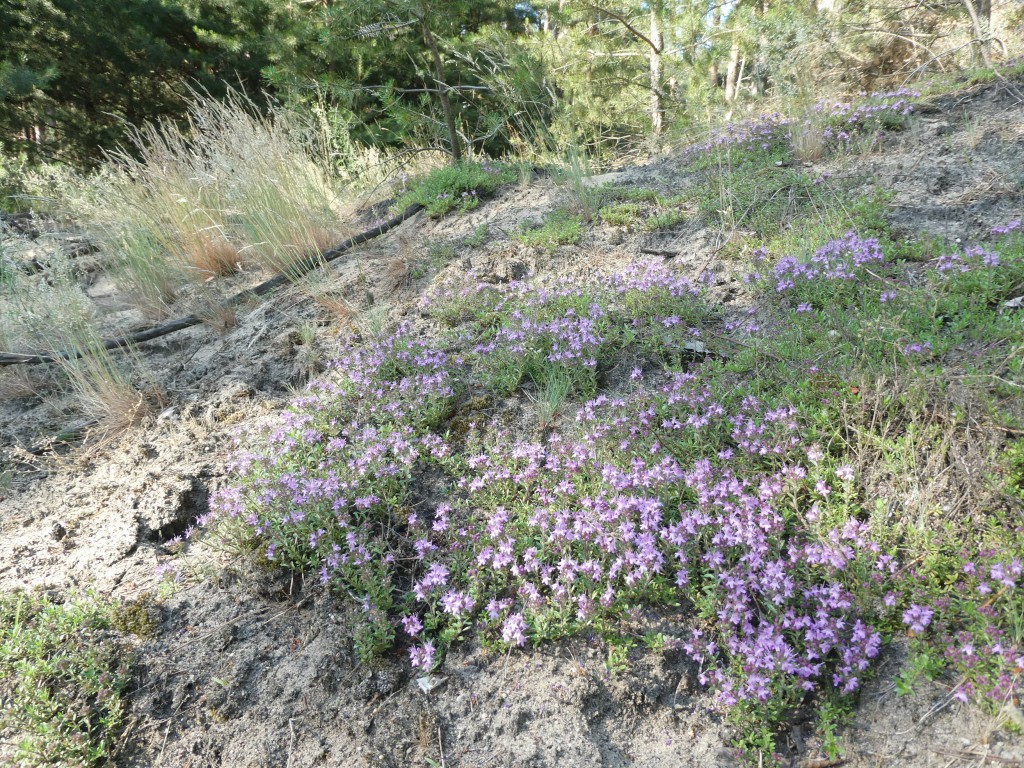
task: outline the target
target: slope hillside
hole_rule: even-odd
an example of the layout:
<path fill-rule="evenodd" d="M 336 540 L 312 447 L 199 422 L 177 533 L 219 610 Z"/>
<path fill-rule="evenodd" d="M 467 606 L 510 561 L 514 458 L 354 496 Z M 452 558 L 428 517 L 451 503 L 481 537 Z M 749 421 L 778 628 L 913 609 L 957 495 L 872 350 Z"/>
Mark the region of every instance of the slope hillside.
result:
<path fill-rule="evenodd" d="M 121 433 L 103 433 L 66 397 L 37 394 L 60 370 L 6 366 L 0 415 L 0 667 L 4 764 L 111 764 L 121 766 L 738 766 L 1024 765 L 1022 570 L 1024 555 L 1024 238 L 1024 80 L 999 78 L 928 98 L 903 91 L 821 108 L 791 122 L 775 116 L 738 124 L 649 163 L 597 176 L 542 174 L 505 184 L 476 207 L 434 218 L 424 210 L 316 273 L 316 295 L 291 286 L 239 307 L 233 323 L 203 323 L 136 346 L 144 393 L 156 406 Z M 47 222 L 4 221 L 7 268 L 46 282 L 56 254 L 66 255 L 111 337 L 146 322 L 102 268 L 102 251 Z M 79 656 L 28 650 L 25 637 L 59 625 Z M 229 279 L 238 290 L 259 282 L 244 272 Z M 67 720 L 46 712 L 66 695 Z"/>

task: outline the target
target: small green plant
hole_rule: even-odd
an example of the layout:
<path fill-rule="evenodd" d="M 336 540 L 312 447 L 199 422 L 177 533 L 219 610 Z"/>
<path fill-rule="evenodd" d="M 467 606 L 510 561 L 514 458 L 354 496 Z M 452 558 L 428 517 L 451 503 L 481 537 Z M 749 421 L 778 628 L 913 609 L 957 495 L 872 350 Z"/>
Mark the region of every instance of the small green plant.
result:
<path fill-rule="evenodd" d="M 441 267 L 456 257 L 457 253 L 456 244 L 448 240 L 432 240 L 427 245 L 427 260 L 430 266 L 436 269 Z"/>
<path fill-rule="evenodd" d="M 916 683 L 922 678 L 930 680 L 935 679 L 942 670 L 943 665 L 941 660 L 927 650 L 921 650 L 910 657 L 895 681 L 896 690 L 899 695 L 909 695 L 913 690 Z"/>
<path fill-rule="evenodd" d="M 618 200 L 638 203 L 661 204 L 665 202 L 662 196 L 655 190 L 641 187 L 635 188 L 612 188 L 606 193 Z"/>
<path fill-rule="evenodd" d="M 552 253 L 560 246 L 578 243 L 582 237 L 583 227 L 583 218 L 573 215 L 564 210 L 559 210 L 548 215 L 541 226 L 521 232 L 516 238 L 528 247 L 538 247 Z"/>
<path fill-rule="evenodd" d="M 449 240 L 432 240 L 427 242 L 427 253 L 425 258 L 415 259 L 409 269 L 409 278 L 413 280 L 421 280 L 432 272 L 437 270 L 454 259 L 459 252 L 456 242 Z"/>
<path fill-rule="evenodd" d="M 664 633 L 656 632 L 649 632 L 644 635 L 643 642 L 645 647 L 650 651 L 654 653 L 663 653 L 669 646 L 669 639 Z"/>
<path fill-rule="evenodd" d="M 626 672 L 629 667 L 629 654 L 633 644 L 632 640 L 625 638 L 621 638 L 608 643 L 607 657 L 604 665 L 607 672 L 610 676 L 617 676 Z"/>
<path fill-rule="evenodd" d="M 652 232 L 670 228 L 683 221 L 685 216 L 681 210 L 668 210 L 657 214 L 646 219 L 643 224 L 645 230 Z"/>
<path fill-rule="evenodd" d="M 848 722 L 852 715 L 852 706 L 849 700 L 844 700 L 834 697 L 830 697 L 821 704 L 818 711 L 818 723 L 817 732 L 821 738 L 822 744 L 821 748 L 827 758 L 834 761 L 840 759 L 842 752 L 838 733 L 838 729 Z"/>
<path fill-rule="evenodd" d="M 490 237 L 490 231 L 488 223 L 484 222 L 479 225 L 474 229 L 473 233 L 465 238 L 464 242 L 467 247 L 476 248 L 484 245 Z"/>
<path fill-rule="evenodd" d="M 1004 453 L 1005 469 L 1005 485 L 1010 493 L 1024 499 L 1024 438 L 1011 443 Z"/>
<path fill-rule="evenodd" d="M 413 204 L 421 204 L 432 218 L 438 218 L 452 212 L 465 212 L 476 208 L 482 199 L 491 195 L 501 186 L 514 181 L 514 173 L 504 165 L 488 163 L 467 163 L 439 168 L 422 177 L 411 182 L 409 191 L 400 197 L 395 206 L 401 209 Z"/>
<path fill-rule="evenodd" d="M 637 223 L 641 218 L 643 214 L 643 210 L 642 206 L 636 203 L 626 202 L 620 202 L 604 206 L 600 209 L 599 214 L 602 221 L 607 224 L 613 226 L 620 226 L 631 227 Z"/>
<path fill-rule="evenodd" d="M 565 405 L 567 397 L 572 393 L 572 381 L 565 371 L 554 366 L 550 366 L 550 370 L 540 377 L 543 384 L 537 395 L 530 395 L 531 399 L 536 403 L 539 425 L 542 430 L 552 426 Z"/>
<path fill-rule="evenodd" d="M 552 175 L 557 183 L 568 194 L 568 209 L 588 223 L 594 220 L 601 197 L 601 193 L 587 182 L 593 172 L 591 161 L 586 152 L 572 145 L 562 153 Z"/>
<path fill-rule="evenodd" d="M 393 645 L 395 637 L 395 628 L 388 619 L 387 613 L 374 606 L 367 613 L 366 619 L 356 625 L 353 642 L 357 657 L 361 663 L 369 663 L 378 658 Z"/>
<path fill-rule="evenodd" d="M 730 228 L 750 229 L 757 233 L 778 232 L 780 223 L 820 208 L 827 196 L 826 190 L 809 175 L 786 167 L 777 167 L 773 164 L 742 163 L 722 166 L 710 174 L 697 188 L 694 193 L 698 208 L 702 215 Z"/>
<path fill-rule="evenodd" d="M 129 682 L 128 655 L 122 644 L 111 634 L 110 608 L 91 596 L 75 597 L 61 604 L 45 596 L 17 593 L 0 596 L 0 699 L 5 703 L 0 715 L 0 727 L 16 739 L 17 758 L 23 766 L 67 765 L 94 766 L 105 764 L 114 756 L 126 715 L 123 695 Z"/>
<path fill-rule="evenodd" d="M 294 336 L 294 341 L 297 366 L 304 378 L 310 378 L 321 369 L 322 363 L 316 343 L 317 329 L 315 323 L 305 322 L 300 324 Z"/>

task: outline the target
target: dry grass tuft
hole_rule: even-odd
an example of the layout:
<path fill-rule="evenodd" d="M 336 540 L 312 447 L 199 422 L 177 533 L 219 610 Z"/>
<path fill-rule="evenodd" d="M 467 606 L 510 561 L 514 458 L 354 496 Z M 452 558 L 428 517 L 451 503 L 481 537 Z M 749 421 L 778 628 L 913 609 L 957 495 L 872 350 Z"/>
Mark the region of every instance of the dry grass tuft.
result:
<path fill-rule="evenodd" d="M 885 521 L 887 526 L 908 526 L 922 533 L 934 528 L 937 521 L 978 524 L 974 517 L 998 503 L 999 492 L 988 478 L 1000 448 L 998 432 L 987 424 L 987 408 L 973 393 L 919 378 L 892 379 L 881 377 L 861 385 L 861 397 L 854 403 L 848 403 L 844 415 L 846 438 L 868 497 L 879 500 L 879 513 L 893 518 Z"/>
<path fill-rule="evenodd" d="M 237 325 L 237 314 L 233 307 L 223 301 L 221 297 L 214 292 L 201 290 L 190 300 L 190 311 L 206 325 L 223 334 Z"/>
<path fill-rule="evenodd" d="M 85 415 L 96 421 L 104 434 L 116 433 L 136 423 L 148 413 L 154 395 L 146 396 L 133 384 L 142 366 L 132 352 L 119 353 L 119 359 L 105 347 L 95 319 L 93 304 L 79 286 L 67 259 L 54 258 L 46 275 L 28 276 L 17 274 L 0 284 L 0 338 L 5 349 L 16 352 L 50 352 L 59 356 L 54 366 L 64 374 L 63 383 Z M 10 382 L 20 383 L 26 387 L 49 383 L 37 373 L 13 370 L 4 377 Z"/>
<path fill-rule="evenodd" d="M 37 395 L 46 388 L 47 382 L 36 371 L 25 366 L 11 366 L 0 370 L 0 400 L 10 400 Z"/>
<path fill-rule="evenodd" d="M 825 123 L 821 113 L 812 110 L 805 113 L 803 118 L 792 122 L 789 128 L 794 156 L 797 160 L 804 162 L 812 162 L 820 160 L 825 155 L 826 145 L 824 134 Z"/>
<path fill-rule="evenodd" d="M 240 266 L 241 258 L 238 249 L 235 245 L 220 237 L 209 238 L 205 237 L 197 237 L 196 239 L 187 241 L 183 244 L 183 248 L 186 253 L 191 264 L 201 275 L 218 276 L 225 276 L 235 273 Z"/>
<path fill-rule="evenodd" d="M 405 256 L 398 256 L 388 262 L 384 272 L 382 280 L 384 288 L 389 291 L 396 292 L 401 290 L 409 286 L 411 282 L 412 269 L 410 260 Z"/>
<path fill-rule="evenodd" d="M 329 312 L 334 318 L 345 323 L 352 323 L 358 312 L 347 299 L 335 280 L 321 274 L 305 276 L 297 287 L 302 294 L 310 298 Z"/>
<path fill-rule="evenodd" d="M 326 291 L 309 294 L 312 298 L 329 312 L 337 319 L 347 323 L 352 321 L 356 315 L 356 311 L 348 301 L 340 294 L 336 292 Z"/>
<path fill-rule="evenodd" d="M 337 195 L 328 160 L 309 149 L 316 145 L 309 126 L 292 113 L 277 108 L 264 115 L 243 95 L 235 93 L 220 101 L 194 92 L 186 126 L 168 123 L 143 125 L 131 136 L 132 150 L 111 155 L 104 169 L 67 200 L 76 219 L 89 222 L 90 236 L 106 256 L 108 268 L 118 284 L 148 316 L 166 316 L 187 286 L 232 273 L 244 262 L 273 274 L 299 275 L 296 265 L 316 264 L 324 251 L 352 233 L 336 214 Z"/>

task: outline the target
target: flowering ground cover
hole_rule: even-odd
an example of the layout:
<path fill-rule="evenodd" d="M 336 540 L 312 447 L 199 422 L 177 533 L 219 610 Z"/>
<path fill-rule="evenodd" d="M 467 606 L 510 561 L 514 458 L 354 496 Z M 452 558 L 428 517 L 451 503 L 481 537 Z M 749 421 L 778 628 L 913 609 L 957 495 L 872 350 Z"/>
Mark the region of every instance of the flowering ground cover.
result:
<path fill-rule="evenodd" d="M 0 602 L 1 762 L 162 763 L 291 764 L 732 764 L 740 746 L 751 763 L 935 764 L 935 753 L 956 757 L 1021 761 L 1024 432 L 1021 305 L 1024 294 L 1019 196 L 1018 97 L 1001 84 L 909 111 L 906 92 L 730 127 L 711 146 L 604 177 L 624 186 L 587 186 L 581 172 L 511 191 L 516 166 L 470 163 L 413 180 L 403 192 L 432 211 L 339 266 L 320 289 L 333 314 L 288 292 L 253 311 L 240 307 L 235 328 L 190 328 L 179 347 L 140 350 L 168 391 L 167 408 L 82 464 L 53 471 L 11 448 L 63 428 L 71 411 L 22 398 L 2 403 L 5 445 L 0 500 L 6 518 L 0 572 L 6 588 L 44 587 Z M 181 582 L 150 598 L 154 563 Z M 189 539 L 214 490 L 208 535 Z M 232 424 L 240 423 L 227 468 L 222 460 Z M 73 597 L 88 584 L 98 597 Z"/>
<path fill-rule="evenodd" d="M 902 130 L 906 124 L 906 118 L 913 113 L 913 101 L 920 96 L 919 92 L 904 87 L 892 91 L 864 92 L 854 101 L 844 102 L 821 100 L 814 103 L 802 118 L 775 112 L 762 114 L 742 121 L 728 123 L 708 137 L 685 148 L 682 155 L 695 159 L 698 167 L 720 164 L 723 157 L 733 157 L 737 160 L 768 157 L 773 161 L 791 157 L 794 149 L 793 126 L 817 133 L 819 140 L 833 148 L 848 146 L 856 135 L 875 134 L 880 130 Z"/>
<path fill-rule="evenodd" d="M 306 573 L 363 604 L 364 626 L 356 632 L 361 655 L 400 652 L 423 673 L 443 667 L 445 650 L 471 633 L 498 649 L 510 649 L 586 632 L 629 647 L 629 618 L 641 611 L 681 611 L 690 618 L 676 630 L 645 642 L 683 650 L 737 726 L 737 744 L 770 756 L 779 727 L 797 711 L 816 711 L 829 750 L 839 753 L 835 733 L 886 644 L 898 635 L 910 638 L 914 660 L 902 678 L 909 687 L 916 674 L 955 676 L 954 695 L 1000 709 L 1019 696 L 1024 654 L 1021 596 L 1020 443 L 994 457 L 988 507 L 938 521 L 893 519 L 862 478 L 867 446 L 882 446 L 891 458 L 953 440 L 964 416 L 951 406 L 945 431 L 924 431 L 913 449 L 891 436 L 886 419 L 904 418 L 915 429 L 909 406 L 884 389 L 884 376 L 896 376 L 943 399 L 940 380 L 970 379 L 994 426 L 1017 424 L 1021 414 L 1010 398 L 1022 384 L 1020 315 L 1005 304 L 1024 292 L 1024 243 L 1012 221 L 981 245 L 912 251 L 881 233 L 852 231 L 821 243 L 806 255 L 759 250 L 748 283 L 756 302 L 745 324 L 722 319 L 699 287 L 659 262 L 639 262 L 624 272 L 547 285 L 530 278 L 497 285 L 474 277 L 439 285 L 423 302 L 431 333 L 405 324 L 353 351 L 299 397 L 278 421 L 239 437 L 232 482 L 214 499 L 214 520 L 232 527 L 270 563 Z M 530 398 L 574 416 L 526 436 L 480 413 L 458 430 L 460 409 L 479 399 Z M 851 408 L 874 396 L 884 423 L 851 422 Z M 417 485 L 425 474 L 441 475 L 445 493 L 426 498 Z"/>

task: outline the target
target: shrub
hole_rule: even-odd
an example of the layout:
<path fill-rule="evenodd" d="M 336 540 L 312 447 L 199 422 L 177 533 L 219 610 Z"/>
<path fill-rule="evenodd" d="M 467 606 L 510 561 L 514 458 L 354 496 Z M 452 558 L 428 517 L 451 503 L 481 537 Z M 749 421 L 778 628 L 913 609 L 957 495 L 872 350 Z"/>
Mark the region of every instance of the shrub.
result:
<path fill-rule="evenodd" d="M 395 568 L 406 553 L 403 510 L 415 470 L 444 457 L 448 449 L 433 431 L 449 413 L 456 394 L 444 354 L 411 340 L 403 328 L 369 350 L 356 351 L 333 367 L 333 375 L 317 382 L 295 401 L 280 422 L 243 436 L 252 449 L 238 452 L 231 465 L 236 481 L 216 495 L 212 506 L 221 514 L 244 522 L 248 536 L 269 561 L 281 567 L 315 573 L 322 583 L 363 599 L 368 623 L 359 629 L 360 655 L 367 658 L 390 646 L 393 635 L 389 623 L 396 598 Z"/>
<path fill-rule="evenodd" d="M 0 596 L 0 695 L 5 705 L 0 714 L 0 727 L 18 737 L 17 757 L 24 766 L 56 765 L 91 766 L 105 764 L 115 754 L 127 716 L 123 696 L 129 681 L 126 648 L 111 635 L 109 609 L 92 597 L 78 597 L 61 604 L 41 596 L 19 593 Z"/>
<path fill-rule="evenodd" d="M 783 258 L 759 281 L 770 300 L 722 329 L 736 344 L 728 359 L 695 363 L 673 356 L 710 316 L 692 285 L 661 263 L 640 263 L 617 275 L 542 286 L 532 282 L 443 284 L 423 304 L 428 314 L 456 327 L 431 344 L 414 339 L 408 326 L 347 359 L 282 419 L 254 436 L 260 443 L 235 457 L 236 480 L 216 500 L 219 511 L 245 521 L 250 535 L 273 562 L 313 572 L 362 601 L 368 622 L 356 634 L 364 654 L 399 643 L 415 668 L 429 672 L 451 644 L 474 627 L 484 642 L 504 650 L 587 631 L 613 638 L 606 669 L 619 671 L 627 661 L 621 629 L 644 611 L 691 610 L 690 624 L 650 640 L 650 646 L 682 650 L 740 731 L 736 741 L 751 751 L 773 751 L 775 734 L 801 709 L 815 705 L 827 752 L 838 752 L 837 732 L 888 637 L 908 635 L 914 660 L 900 687 L 916 673 L 957 672 L 957 698 L 977 698 L 997 707 L 1019 695 L 1024 646 L 1020 623 L 1024 552 L 1014 508 L 974 510 L 989 526 L 924 510 L 919 519 L 892 519 L 864 476 L 879 462 L 896 472 L 933 453 L 952 467 L 950 445 L 966 417 L 890 386 L 878 372 L 926 374 L 925 359 L 943 362 L 938 346 L 979 342 L 1002 367 L 1010 344 L 1020 345 L 1019 322 L 999 314 L 999 302 L 1022 280 L 1020 245 L 1008 224 L 1008 239 L 943 255 L 904 284 L 882 240 L 853 232 L 824 242 L 805 259 Z M 483 409 L 467 401 L 451 421 L 461 390 L 515 393 L 520 386 L 536 396 L 542 429 L 532 438 L 500 422 L 482 425 Z M 442 472 L 447 491 L 428 506 L 409 506 L 417 474 Z M 1019 449 L 1013 446 L 1002 464 L 1012 492 L 1018 492 Z M 624 363 L 626 349 L 636 365 L 607 392 L 605 374 Z M 573 420 L 553 421 L 573 397 L 584 397 Z M 923 328 L 932 334 L 934 351 L 913 350 Z M 855 413 L 867 383 L 879 390 Z M 1020 369 L 1001 373 L 1019 388 Z"/>
<path fill-rule="evenodd" d="M 546 216 L 542 226 L 524 230 L 516 238 L 526 246 L 542 248 L 550 253 L 556 250 L 559 246 L 579 243 L 582 236 L 583 219 L 572 215 L 565 211 L 556 211 Z"/>
<path fill-rule="evenodd" d="M 612 226 L 620 226 L 631 227 L 642 217 L 643 209 L 638 203 L 621 202 L 604 206 L 599 211 L 599 215 L 603 222 Z"/>
<path fill-rule="evenodd" d="M 414 203 L 422 205 L 431 217 L 438 218 L 453 211 L 465 212 L 478 206 L 481 199 L 493 194 L 499 187 L 515 180 L 514 173 L 503 165 L 491 163 L 460 163 L 439 168 L 410 183 L 410 189 L 398 199 L 396 206 L 402 209 Z"/>

